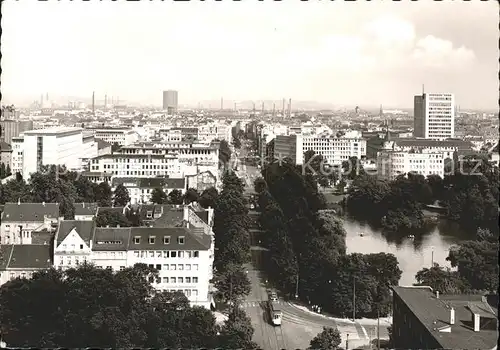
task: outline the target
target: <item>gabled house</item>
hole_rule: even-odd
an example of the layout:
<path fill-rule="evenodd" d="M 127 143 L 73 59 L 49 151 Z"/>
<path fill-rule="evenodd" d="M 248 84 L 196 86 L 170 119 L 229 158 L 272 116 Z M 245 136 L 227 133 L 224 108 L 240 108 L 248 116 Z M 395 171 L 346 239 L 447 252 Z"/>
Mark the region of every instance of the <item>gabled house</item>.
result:
<path fill-rule="evenodd" d="M 59 269 L 63 269 L 75 267 L 84 262 L 90 262 L 92 253 L 92 237 L 94 232 L 95 222 L 87 220 L 61 220 L 56 233 L 54 241 L 54 266 Z"/>
<path fill-rule="evenodd" d="M 127 258 L 127 252 L 131 228 L 95 228 L 92 239 L 93 243 L 92 250 L 92 260 L 95 265 L 100 268 L 106 268 L 115 271 L 123 270 L 125 267 L 134 265 L 128 265 Z"/>
<path fill-rule="evenodd" d="M 97 214 L 97 211 L 98 207 L 97 203 L 76 203 L 74 204 L 75 210 L 75 220 L 93 220 Z"/>
<path fill-rule="evenodd" d="M 41 271 L 48 269 L 52 266 L 52 255 L 50 245 L 43 245 L 27 244 L 25 245 L 0 245 L 0 285 L 18 277 L 23 278 L 31 278 L 34 272 Z"/>
<path fill-rule="evenodd" d="M 56 203 L 21 203 L 19 200 L 18 203 L 6 203 L 3 211 L 1 215 L 0 240 L 0 244 L 32 244 L 32 231 L 52 230 L 59 220 L 59 205 Z"/>

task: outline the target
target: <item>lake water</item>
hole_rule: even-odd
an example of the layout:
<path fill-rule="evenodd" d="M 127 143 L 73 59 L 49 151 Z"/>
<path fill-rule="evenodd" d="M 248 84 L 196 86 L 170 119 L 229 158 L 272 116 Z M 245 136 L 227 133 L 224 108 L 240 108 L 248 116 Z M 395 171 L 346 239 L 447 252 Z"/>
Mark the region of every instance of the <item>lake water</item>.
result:
<path fill-rule="evenodd" d="M 408 238 L 393 238 L 379 230 L 373 228 L 366 224 L 358 222 L 349 217 L 343 217 L 344 227 L 347 233 L 346 239 L 347 253 L 361 253 L 365 254 L 382 252 L 394 254 L 398 258 L 400 268 L 403 272 L 400 281 L 400 286 L 411 285 L 415 282 L 415 274 L 424 267 L 430 267 L 433 261 L 443 266 L 452 267 L 446 260 L 449 250 L 451 246 L 458 243 L 466 238 L 465 233 L 460 230 L 456 224 L 445 221 L 440 221 L 440 223 L 430 229 L 425 233 L 412 239 Z M 363 236 L 359 235 L 363 232 Z"/>

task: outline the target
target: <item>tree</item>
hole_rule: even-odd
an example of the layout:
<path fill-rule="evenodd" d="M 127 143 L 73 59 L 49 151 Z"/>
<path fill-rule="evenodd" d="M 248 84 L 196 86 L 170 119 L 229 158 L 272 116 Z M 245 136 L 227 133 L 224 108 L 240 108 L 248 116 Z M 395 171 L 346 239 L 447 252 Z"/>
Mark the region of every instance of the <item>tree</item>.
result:
<path fill-rule="evenodd" d="M 158 188 L 154 188 L 151 193 L 151 202 L 153 202 L 155 204 L 165 204 L 168 200 L 167 194 L 165 192 L 161 187 L 156 187 Z"/>
<path fill-rule="evenodd" d="M 112 205 L 112 190 L 108 182 L 101 182 L 95 189 L 95 197 L 96 201 L 100 207 L 111 207 Z"/>
<path fill-rule="evenodd" d="M 218 195 L 218 190 L 214 187 L 209 187 L 202 192 L 198 200 L 199 204 L 205 209 L 210 207 L 213 208 L 215 207 L 215 203 L 217 199 Z"/>
<path fill-rule="evenodd" d="M 311 340 L 309 349 L 314 350 L 334 350 L 338 349 L 341 342 L 341 337 L 339 332 L 337 328 L 324 327 L 322 332 L 317 335 L 316 337 Z"/>
<path fill-rule="evenodd" d="M 100 209 L 96 218 L 96 223 L 97 227 L 131 227 L 132 223 L 128 220 L 126 216 L 120 212 L 113 210 L 104 210 Z"/>
<path fill-rule="evenodd" d="M 179 204 L 183 204 L 183 196 L 181 191 L 176 189 L 173 189 L 168 195 L 168 199 L 170 204 L 179 205 Z"/>
<path fill-rule="evenodd" d="M 450 261 L 452 267 L 457 267 L 458 273 L 461 279 L 467 283 L 472 290 L 482 290 L 495 293 L 498 289 L 499 283 L 499 276 L 498 255 L 499 245 L 498 240 L 491 232 L 480 229 L 477 234 L 479 240 L 473 241 L 463 241 L 458 246 L 452 247 L 446 260 Z"/>
<path fill-rule="evenodd" d="M 3 179 L 6 177 L 7 177 L 7 171 L 5 163 L 1 163 L 0 168 L 0 178 Z"/>
<path fill-rule="evenodd" d="M 95 187 L 98 187 L 87 178 L 79 175 L 73 183 L 75 187 L 77 196 L 77 201 L 85 203 L 92 203 L 96 201 Z"/>
<path fill-rule="evenodd" d="M 182 293 L 156 292 L 148 281 L 157 277 L 157 271 L 142 264 L 115 273 L 106 269 L 98 269 L 92 265 L 84 264 L 77 268 L 64 271 L 50 270 L 35 273 L 32 279 L 17 278 L 3 285 L 0 289 L 0 331 L 5 342 L 13 347 L 50 347 L 79 348 L 83 346 L 111 348 L 198 348 L 205 347 L 214 348 L 218 345 L 217 328 L 213 314 L 208 310 L 198 307 L 190 307 L 187 299 Z M 224 341 L 232 344 L 240 340 L 228 336 Z M 26 308 L 26 300 L 30 300 L 31 307 Z"/>
<path fill-rule="evenodd" d="M 355 156 L 354 157 L 350 157 L 347 161 L 342 162 L 343 177 L 344 177 L 350 180 L 354 180 L 359 176 L 363 176 L 365 173 L 362 165 L 360 160 Z"/>
<path fill-rule="evenodd" d="M 236 306 L 231 309 L 231 311 L 220 332 L 221 344 L 225 349 L 256 349 L 258 348 L 257 344 L 252 341 L 254 331 L 250 319 L 243 310 Z"/>
<path fill-rule="evenodd" d="M 237 137 L 235 138 L 233 138 L 233 145 L 236 149 L 240 149 L 241 147 L 241 142 L 239 138 Z"/>
<path fill-rule="evenodd" d="M 226 140 L 221 140 L 219 146 L 219 159 L 222 165 L 226 166 L 229 161 L 231 158 L 231 151 L 228 144 Z"/>
<path fill-rule="evenodd" d="M 225 270 L 217 274 L 215 278 L 215 285 L 218 291 L 217 294 L 218 298 L 224 302 L 234 302 L 247 295 L 248 295 L 251 289 L 251 285 L 245 270 L 240 264 L 230 263 L 225 269 Z"/>
<path fill-rule="evenodd" d="M 440 293 L 447 294 L 458 294 L 466 292 L 466 286 L 460 278 L 458 272 L 440 266 L 435 262 L 433 267 L 428 268 L 424 268 L 417 272 L 415 278 L 417 282 L 415 285 L 429 286 Z"/>
<path fill-rule="evenodd" d="M 184 202 L 185 204 L 189 204 L 193 202 L 197 202 L 199 198 L 199 194 L 196 189 L 192 188 L 189 188 L 184 195 Z"/>
<path fill-rule="evenodd" d="M 121 207 L 125 206 L 130 203 L 130 196 L 127 188 L 122 184 L 118 184 L 115 189 L 113 199 L 113 205 L 116 206 Z"/>

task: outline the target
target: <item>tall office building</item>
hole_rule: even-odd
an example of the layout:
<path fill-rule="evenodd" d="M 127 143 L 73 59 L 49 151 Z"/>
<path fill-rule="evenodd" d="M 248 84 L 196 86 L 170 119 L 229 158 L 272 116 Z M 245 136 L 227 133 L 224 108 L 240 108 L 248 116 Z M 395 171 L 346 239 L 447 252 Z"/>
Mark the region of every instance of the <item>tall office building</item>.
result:
<path fill-rule="evenodd" d="M 414 97 L 414 136 L 422 138 L 441 140 L 454 137 L 455 102 L 453 94 L 445 93 L 425 93 Z"/>
<path fill-rule="evenodd" d="M 29 120 L 2 120 L 0 123 L 0 141 L 3 141 L 11 145 L 12 139 L 13 138 L 17 137 L 22 133 L 26 131 L 33 130 L 34 126 L 33 121 Z"/>
<path fill-rule="evenodd" d="M 177 112 L 178 104 L 178 91 L 172 90 L 166 90 L 168 91 L 163 91 L 163 110 L 166 110 L 169 115 L 173 115 Z"/>

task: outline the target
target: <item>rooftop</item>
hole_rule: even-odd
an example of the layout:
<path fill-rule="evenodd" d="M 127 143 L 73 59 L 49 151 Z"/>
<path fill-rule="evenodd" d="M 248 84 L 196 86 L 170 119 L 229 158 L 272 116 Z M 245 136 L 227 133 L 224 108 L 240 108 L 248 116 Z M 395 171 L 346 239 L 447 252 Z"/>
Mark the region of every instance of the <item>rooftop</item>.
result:
<path fill-rule="evenodd" d="M 45 216 L 49 217 L 54 219 L 59 217 L 59 205 L 56 203 L 5 203 L 1 218 L 2 222 L 43 222 Z"/>
<path fill-rule="evenodd" d="M 405 147 L 411 146 L 416 147 L 455 147 L 465 149 L 472 148 L 471 142 L 458 139 L 436 140 L 427 139 L 411 138 L 398 138 L 393 140 L 398 146 Z"/>
<path fill-rule="evenodd" d="M 34 136 L 39 135 L 62 135 L 66 134 L 79 133 L 83 131 L 83 129 L 82 128 L 72 127 L 49 127 L 51 128 L 24 131 L 24 135 L 30 135 Z"/>
<path fill-rule="evenodd" d="M 84 221 L 78 220 L 61 220 L 58 227 L 57 234 L 57 246 L 67 237 L 70 232 L 74 229 L 86 244 L 89 244 L 92 237 L 95 224 L 93 220 L 88 220 Z"/>
<path fill-rule="evenodd" d="M 102 149 L 113 146 L 109 143 L 101 139 L 97 138 L 96 139 L 96 140 L 98 147 L 99 150 Z"/>
<path fill-rule="evenodd" d="M 96 214 L 98 206 L 97 203 L 74 203 L 75 211 L 75 215 L 84 215 L 91 216 Z"/>
<path fill-rule="evenodd" d="M 440 344 L 443 349 L 491 349 L 496 346 L 498 337 L 496 324 L 498 319 L 497 312 L 487 301 L 486 298 L 480 295 L 440 295 L 439 298 L 435 295 L 430 287 L 393 287 L 394 293 L 398 295 L 411 311 L 428 331 Z M 473 313 L 478 313 L 481 318 L 491 319 L 495 324 L 489 325 L 492 327 L 481 327 L 480 331 L 475 332 L 473 326 L 472 318 Z M 455 323 L 451 326 L 449 322 L 451 308 L 455 308 Z M 451 332 L 439 332 L 444 327 L 451 327 Z"/>
<path fill-rule="evenodd" d="M 12 150 L 11 146 L 7 143 L 3 141 L 0 141 L 0 150 L 3 151 L 12 151 Z"/>
<path fill-rule="evenodd" d="M 46 269 L 51 267 L 51 245 L 39 245 L 31 244 L 29 245 L 4 245 L 0 246 L 0 270 L 11 269 Z"/>

